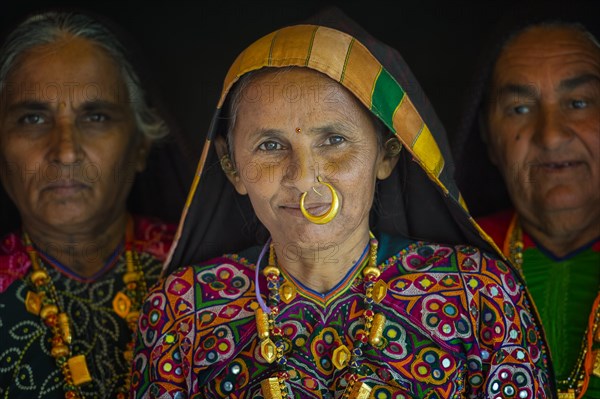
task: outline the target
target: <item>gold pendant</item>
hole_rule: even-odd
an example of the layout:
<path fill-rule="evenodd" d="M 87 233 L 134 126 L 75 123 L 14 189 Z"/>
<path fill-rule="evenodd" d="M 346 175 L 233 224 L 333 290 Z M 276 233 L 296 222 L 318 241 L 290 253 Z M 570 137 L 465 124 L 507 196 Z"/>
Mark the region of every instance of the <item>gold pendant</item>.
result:
<path fill-rule="evenodd" d="M 373 300 L 377 303 L 379 303 L 384 299 L 387 294 L 387 291 L 388 287 L 386 282 L 382 280 L 378 280 L 374 285 L 373 287 L 372 296 Z"/>
<path fill-rule="evenodd" d="M 276 346 L 270 338 L 265 339 L 261 340 L 260 345 L 260 352 L 262 357 L 269 363 L 273 363 L 274 360 L 275 362 L 277 350 Z"/>
<path fill-rule="evenodd" d="M 114 298 L 112 303 L 115 313 L 120 317 L 124 319 L 130 311 L 131 307 L 131 301 L 129 297 L 122 292 L 118 292 Z"/>
<path fill-rule="evenodd" d="M 332 362 L 337 369 L 341 370 L 347 366 L 349 362 L 351 355 L 350 351 L 345 345 L 341 345 L 333 351 L 332 358 Z"/>
<path fill-rule="evenodd" d="M 279 291 L 281 299 L 284 303 L 288 304 L 295 298 L 297 293 L 296 288 L 294 285 L 287 281 L 280 286 Z"/>
<path fill-rule="evenodd" d="M 263 311 L 261 307 L 257 307 L 255 311 L 255 318 L 257 327 L 257 331 L 258 337 L 262 340 L 269 337 L 269 330 L 268 315 Z"/>
<path fill-rule="evenodd" d="M 63 312 L 62 312 L 58 314 L 58 324 L 61 335 L 63 341 L 70 345 L 72 338 L 69 325 L 69 320 L 67 314 Z"/>
<path fill-rule="evenodd" d="M 276 377 L 272 377 L 261 381 L 261 390 L 263 395 L 265 399 L 282 399 L 282 394 L 278 378 Z"/>
<path fill-rule="evenodd" d="M 39 315 L 41 310 L 41 300 L 40 296 L 36 293 L 32 291 L 28 291 L 26 295 L 25 303 L 27 311 L 35 315 Z"/>
<path fill-rule="evenodd" d="M 576 398 L 575 391 L 574 389 L 568 389 L 566 392 L 562 391 L 563 392 L 559 391 L 558 394 L 558 398 L 561 399 L 574 399 Z"/>
<path fill-rule="evenodd" d="M 600 377 L 600 349 L 599 349 L 592 351 L 593 363 L 592 372 L 594 376 L 599 377 Z"/>
<path fill-rule="evenodd" d="M 351 386 L 347 387 L 342 396 L 349 399 L 368 399 L 370 395 L 372 388 L 367 384 L 360 381 L 355 381 Z"/>
<path fill-rule="evenodd" d="M 380 313 L 374 314 L 372 325 L 369 336 L 369 342 L 372 346 L 377 347 L 381 346 L 382 342 L 383 329 L 386 319 L 384 315 Z"/>
<path fill-rule="evenodd" d="M 87 383 L 92 381 L 92 379 L 87 366 L 86 359 L 84 355 L 79 355 L 69 358 L 67 362 L 74 385 L 78 386 L 82 384 Z"/>
<path fill-rule="evenodd" d="M 52 304 L 46 304 L 41 308 L 40 313 L 40 317 L 44 320 L 49 317 L 51 317 L 58 314 L 58 308 L 56 305 Z"/>

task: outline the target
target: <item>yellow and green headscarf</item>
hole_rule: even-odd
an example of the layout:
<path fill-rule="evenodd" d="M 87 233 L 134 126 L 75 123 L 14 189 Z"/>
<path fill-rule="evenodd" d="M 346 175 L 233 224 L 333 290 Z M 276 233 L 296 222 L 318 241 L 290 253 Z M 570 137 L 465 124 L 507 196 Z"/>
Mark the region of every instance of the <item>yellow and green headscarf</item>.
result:
<path fill-rule="evenodd" d="M 453 165 L 445 132 L 417 81 L 398 52 L 373 38 L 347 17 L 336 11 L 327 11 L 309 23 L 285 27 L 260 38 L 243 51 L 236 59 L 226 75 L 221 96 L 206 139 L 197 171 L 185 208 L 167 270 L 180 266 L 195 263 L 229 252 L 238 252 L 248 247 L 260 244 L 267 237 L 260 234 L 260 225 L 255 216 L 248 198 L 237 194 L 220 168 L 213 142 L 214 137 L 225 132 L 228 121 L 225 104 L 231 89 L 244 74 L 264 68 L 298 67 L 311 69 L 323 73 L 346 88 L 401 141 L 405 149 L 392 176 L 378 183 L 371 223 L 372 231 L 433 242 L 452 244 L 471 244 L 488 251 L 500 252 L 470 216 L 453 180 Z"/>

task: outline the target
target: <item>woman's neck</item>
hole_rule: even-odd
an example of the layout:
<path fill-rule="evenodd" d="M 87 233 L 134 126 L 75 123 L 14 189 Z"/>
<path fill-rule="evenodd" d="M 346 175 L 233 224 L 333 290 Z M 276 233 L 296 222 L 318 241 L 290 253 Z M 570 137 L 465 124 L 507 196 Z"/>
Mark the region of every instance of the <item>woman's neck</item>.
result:
<path fill-rule="evenodd" d="M 127 222 L 127 213 L 123 212 L 122 214 L 100 225 L 90 228 L 75 229 L 67 231 L 37 223 L 28 223 L 24 220 L 23 227 L 24 231 L 29 235 L 36 247 L 47 255 L 55 259 L 63 266 L 83 277 L 91 277 L 104 267 L 105 263 L 125 237 Z"/>
<path fill-rule="evenodd" d="M 354 234 L 343 242 L 333 243 L 323 246 L 301 248 L 296 245 L 274 245 L 277 257 L 277 264 L 298 281 L 307 287 L 319 293 L 327 293 L 339 283 L 360 258 L 370 240 L 369 231 L 361 234 Z"/>

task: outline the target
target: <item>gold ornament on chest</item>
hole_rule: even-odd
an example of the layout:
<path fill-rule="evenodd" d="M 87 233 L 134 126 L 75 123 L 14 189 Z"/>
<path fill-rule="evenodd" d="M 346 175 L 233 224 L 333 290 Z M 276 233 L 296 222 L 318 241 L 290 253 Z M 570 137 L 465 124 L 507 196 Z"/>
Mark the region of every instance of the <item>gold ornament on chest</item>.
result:
<path fill-rule="evenodd" d="M 290 303 L 297 295 L 297 289 L 291 281 L 285 281 L 280 284 L 281 280 L 280 270 L 276 265 L 274 248 L 271 243 L 268 266 L 263 269 L 263 274 L 267 280 L 267 285 L 269 289 L 268 306 L 263 303 L 255 308 L 255 318 L 259 343 L 259 352 L 261 357 L 270 364 L 277 363 L 278 369 L 273 376 L 261 381 L 261 390 L 264 397 L 270 399 L 281 399 L 293 396 L 286 383 L 292 375 L 298 374 L 289 364 L 286 354 L 286 346 L 282 329 L 278 327 L 276 319 L 280 312 L 279 305 L 280 301 L 286 304 Z M 362 316 L 364 323 L 363 327 L 357 331 L 352 348 L 340 343 L 333 351 L 331 355 L 331 362 L 337 370 L 348 370 L 344 377 L 346 384 L 342 398 L 347 399 L 367 399 L 371 393 L 371 387 L 360 380 L 360 360 L 363 355 L 363 347 L 368 344 L 376 348 L 381 346 L 383 339 L 383 332 L 386 319 L 384 315 L 373 311 L 373 304 L 382 302 L 387 293 L 387 284 L 379 278 L 381 271 L 376 265 L 377 251 L 377 242 L 371 234 L 368 257 L 368 264 L 362 271 L 362 284 L 366 287 L 363 299 L 364 305 Z"/>
<path fill-rule="evenodd" d="M 92 381 L 92 377 L 89 371 L 86 357 L 82 354 L 74 354 L 71 347 L 72 339 L 71 321 L 68 315 L 59 308 L 61 301 L 58 292 L 27 233 L 23 233 L 23 243 L 31 261 L 31 272 L 26 276 L 32 287 L 26 294 L 25 305 L 27 311 L 40 317 L 43 323 L 52 333 L 51 348 L 50 352 L 63 375 L 64 381 L 65 399 L 82 399 L 83 395 L 79 387 Z M 139 260 L 133 250 L 133 221 L 129 220 L 127 228 L 127 238 L 125 246 L 126 270 L 123 276 L 124 290 L 118 293 L 112 301 L 113 309 L 118 316 L 124 319 L 132 333 L 132 338 L 123 354 L 125 360 L 130 364 L 133 356 L 134 334 L 141 304 L 146 292 L 146 284 Z M 118 399 L 128 398 L 130 382 L 127 376 L 123 387 L 118 387 L 116 397 Z"/>

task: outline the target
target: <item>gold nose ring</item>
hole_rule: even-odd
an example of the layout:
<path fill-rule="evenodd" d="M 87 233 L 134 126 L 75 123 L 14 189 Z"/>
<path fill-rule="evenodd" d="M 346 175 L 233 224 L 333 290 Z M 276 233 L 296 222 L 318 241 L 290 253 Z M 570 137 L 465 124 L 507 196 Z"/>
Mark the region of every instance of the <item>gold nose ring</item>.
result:
<path fill-rule="evenodd" d="M 304 204 L 305 198 L 308 192 L 303 193 L 300 199 L 300 209 L 304 217 L 311 222 L 315 224 L 326 224 L 332 221 L 337 215 L 339 211 L 339 198 L 336 191 L 331 184 L 322 181 L 322 177 L 317 176 L 318 183 L 322 184 L 328 188 L 331 192 L 332 200 L 331 204 L 329 208 L 324 214 L 317 216 L 313 215 L 307 211 Z"/>

